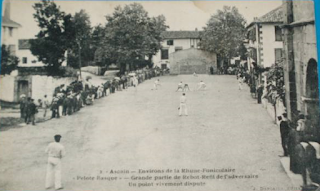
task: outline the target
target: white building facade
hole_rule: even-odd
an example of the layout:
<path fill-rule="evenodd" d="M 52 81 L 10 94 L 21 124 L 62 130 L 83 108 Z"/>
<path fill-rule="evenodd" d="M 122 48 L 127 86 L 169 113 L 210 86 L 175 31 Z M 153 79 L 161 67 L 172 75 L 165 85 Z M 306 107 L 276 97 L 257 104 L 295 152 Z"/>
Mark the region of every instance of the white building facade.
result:
<path fill-rule="evenodd" d="M 162 34 L 164 39 L 162 43 L 162 47 L 160 51 L 153 57 L 153 63 L 157 66 L 164 69 L 165 68 L 170 68 L 170 62 L 169 64 L 170 54 L 181 50 L 184 50 L 192 48 L 197 48 L 199 47 L 200 37 L 200 32 L 196 30 L 197 31 L 167 31 Z"/>
<path fill-rule="evenodd" d="M 31 53 L 30 48 L 30 39 L 19 39 L 18 44 L 18 49 L 17 56 L 18 56 L 20 61 L 18 65 L 18 67 L 41 67 L 45 66 L 45 64 L 37 60 L 39 59 Z"/>
<path fill-rule="evenodd" d="M 247 27 L 249 44 L 248 46 L 249 52 L 248 63 L 248 67 L 252 67 L 256 64 L 259 66 L 266 68 L 271 67 L 273 64 L 282 62 L 283 54 L 283 41 L 282 32 L 280 26 L 283 23 L 282 18 L 282 10 L 280 6 L 274 10 L 261 17 L 257 18 L 251 23 Z"/>
<path fill-rule="evenodd" d="M 6 45 L 12 55 L 16 55 L 17 51 L 18 38 L 19 34 L 17 33 L 19 32 L 18 30 L 21 26 L 20 24 L 10 19 L 10 2 L 11 1 L 7 0 L 4 2 L 4 8 L 2 18 L 2 22 L 1 39 L 1 43 L 2 45 Z"/>

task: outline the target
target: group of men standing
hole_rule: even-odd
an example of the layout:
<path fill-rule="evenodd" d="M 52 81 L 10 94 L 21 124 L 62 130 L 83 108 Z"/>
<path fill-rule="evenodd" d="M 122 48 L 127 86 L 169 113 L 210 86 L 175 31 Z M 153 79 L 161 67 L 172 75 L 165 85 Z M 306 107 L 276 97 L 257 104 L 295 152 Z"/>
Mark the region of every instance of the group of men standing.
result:
<path fill-rule="evenodd" d="M 31 97 L 25 98 L 27 97 L 23 96 L 21 97 L 20 108 L 20 116 L 23 120 L 24 118 L 25 123 L 28 124 L 31 122 L 33 126 L 34 124 L 35 126 L 35 114 L 38 112 L 36 104 L 34 103 L 34 99 L 29 98 Z"/>

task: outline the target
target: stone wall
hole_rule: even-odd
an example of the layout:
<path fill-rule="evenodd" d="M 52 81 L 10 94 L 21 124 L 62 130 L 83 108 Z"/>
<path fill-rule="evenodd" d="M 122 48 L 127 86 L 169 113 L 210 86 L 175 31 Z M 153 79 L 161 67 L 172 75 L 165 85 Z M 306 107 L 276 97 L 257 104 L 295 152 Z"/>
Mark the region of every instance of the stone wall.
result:
<path fill-rule="evenodd" d="M 44 95 L 47 95 L 49 100 L 52 99 L 54 89 L 62 84 L 68 85 L 73 81 L 77 79 L 74 77 L 63 78 L 59 78 L 48 76 L 42 76 L 38 75 L 32 76 L 10 76 L 6 75 L 8 76 L 0 76 L 0 100 L 7 102 L 18 102 L 20 97 L 19 92 L 19 82 L 22 81 L 26 81 L 28 85 L 28 89 L 26 95 L 31 97 L 36 100 L 41 99 L 43 99 Z"/>
<path fill-rule="evenodd" d="M 311 24 L 303 26 L 297 27 L 294 28 L 293 42 L 294 50 L 294 56 L 296 83 L 297 99 L 298 97 L 297 104 L 297 109 L 300 111 L 304 111 L 304 104 L 301 98 L 301 97 L 306 95 L 306 85 L 307 65 L 310 59 L 314 58 L 317 62 L 317 55 L 316 38 L 315 25 Z"/>
<path fill-rule="evenodd" d="M 45 95 L 47 95 L 49 100 L 51 100 L 53 95 L 54 89 L 62 84 L 65 84 L 65 86 L 69 85 L 72 82 L 76 80 L 76 78 L 74 77 L 57 78 L 49 76 L 32 76 L 31 96 L 34 100 L 43 99 L 44 94 Z"/>
<path fill-rule="evenodd" d="M 2 100 L 8 102 L 14 102 L 14 95 L 15 90 L 14 89 L 15 77 L 13 76 L 8 76 L 10 75 L 2 76 L 1 74 L 0 79 L 0 100 Z"/>
<path fill-rule="evenodd" d="M 217 59 L 216 54 L 212 54 L 198 49 L 192 48 L 190 49 L 184 50 L 176 52 L 170 54 L 170 73 L 173 74 L 192 74 L 195 72 L 198 74 L 208 74 L 209 72 L 209 67 L 213 65 L 214 71 L 215 72 L 217 72 Z"/>
<path fill-rule="evenodd" d="M 293 6 L 292 4 L 293 9 L 294 17 L 293 15 L 294 22 L 304 21 L 308 20 L 313 19 L 315 18 L 314 13 L 314 9 L 315 9 L 313 1 L 293 1 Z"/>
<path fill-rule="evenodd" d="M 102 74 L 101 67 L 95 66 L 89 66 L 85 67 L 82 67 L 81 70 L 82 71 L 91 73 L 97 75 L 101 75 Z"/>

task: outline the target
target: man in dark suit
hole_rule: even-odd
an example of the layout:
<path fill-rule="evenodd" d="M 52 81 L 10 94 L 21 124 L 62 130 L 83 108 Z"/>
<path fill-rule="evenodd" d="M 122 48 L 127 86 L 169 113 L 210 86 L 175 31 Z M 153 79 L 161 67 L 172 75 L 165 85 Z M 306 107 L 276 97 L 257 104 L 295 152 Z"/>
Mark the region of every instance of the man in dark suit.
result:
<path fill-rule="evenodd" d="M 284 156 L 288 156 L 288 142 L 290 129 L 288 128 L 290 128 L 288 124 L 287 118 L 287 114 L 285 112 L 283 115 L 278 117 L 278 119 L 280 122 L 280 127 L 281 141 L 284 153 Z"/>
<path fill-rule="evenodd" d="M 34 102 L 34 99 L 31 99 L 31 102 L 29 104 L 29 111 L 28 111 L 30 115 L 30 122 L 32 122 L 32 125 L 35 125 L 35 115 L 37 112 L 37 107 Z"/>

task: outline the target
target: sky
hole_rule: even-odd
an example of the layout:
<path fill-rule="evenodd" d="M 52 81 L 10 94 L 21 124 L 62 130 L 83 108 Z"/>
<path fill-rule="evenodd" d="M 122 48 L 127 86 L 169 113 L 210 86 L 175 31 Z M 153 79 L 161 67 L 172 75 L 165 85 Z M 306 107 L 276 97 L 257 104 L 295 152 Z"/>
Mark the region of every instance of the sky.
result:
<path fill-rule="evenodd" d="M 205 26 L 211 15 L 215 14 L 218 9 L 222 9 L 224 5 L 237 7 L 239 11 L 250 24 L 254 17 L 259 17 L 278 7 L 282 4 L 282 0 L 266 0 L 262 1 L 256 0 L 249 0 L 245 1 L 239 0 L 215 0 L 213 1 L 138 1 L 150 15 L 148 16 L 157 16 L 163 14 L 166 18 L 166 23 L 169 27 L 169 30 L 194 30 L 196 29 L 201 30 Z M 56 2 L 64 12 L 73 14 L 83 9 L 89 14 L 92 26 L 100 24 L 104 25 L 106 22 L 105 16 L 113 13 L 115 7 L 119 5 L 123 6 L 134 2 L 130 1 L 94 1 L 90 0 L 84 1 L 77 1 L 75 0 L 71 1 L 61 0 Z M 19 39 L 33 38 L 38 33 L 39 29 L 33 17 L 34 10 L 31 6 L 40 1 L 28 0 L 11 0 L 11 19 L 21 24 L 23 26 L 19 30 Z"/>

